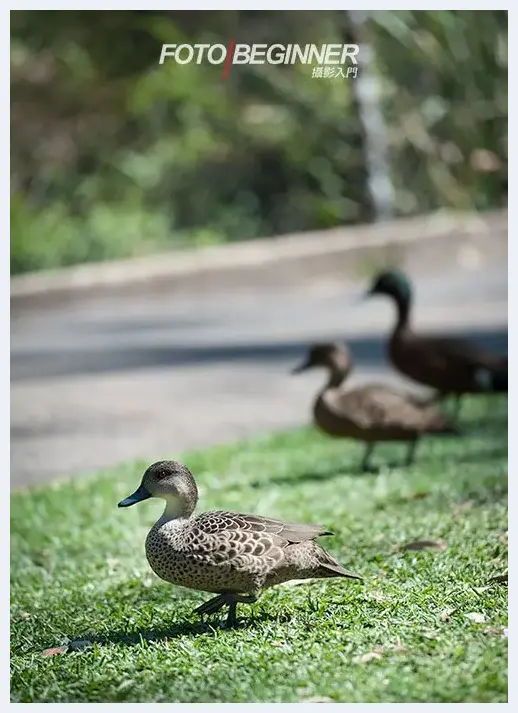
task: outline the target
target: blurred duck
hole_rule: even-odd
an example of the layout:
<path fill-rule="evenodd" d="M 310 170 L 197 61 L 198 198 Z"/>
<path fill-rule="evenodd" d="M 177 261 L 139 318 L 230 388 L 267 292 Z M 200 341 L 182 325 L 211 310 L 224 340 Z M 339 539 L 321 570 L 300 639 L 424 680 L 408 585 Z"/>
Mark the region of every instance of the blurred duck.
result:
<path fill-rule="evenodd" d="M 312 346 L 305 362 L 292 371 L 297 374 L 313 367 L 325 367 L 329 374 L 328 381 L 315 400 L 313 411 L 315 423 L 323 431 L 331 436 L 349 438 L 365 442 L 366 448 L 361 467 L 365 471 L 370 469 L 370 460 L 376 443 L 380 441 L 398 441 L 409 442 L 406 465 L 413 463 L 417 441 L 423 435 L 429 433 L 442 434 L 456 434 L 457 430 L 434 405 L 421 402 L 417 397 L 399 392 L 387 386 L 375 384 L 344 390 L 342 384 L 352 370 L 352 363 L 348 348 L 342 344 L 320 343 Z"/>
<path fill-rule="evenodd" d="M 397 320 L 388 345 L 389 360 L 402 373 L 416 381 L 436 389 L 440 396 L 454 395 L 456 399 L 456 413 L 458 414 L 461 396 L 468 393 L 491 392 L 508 392 L 508 374 L 507 357 L 501 356 L 467 341 L 458 339 L 434 337 L 414 333 L 409 325 L 409 319 L 412 300 L 412 289 L 410 281 L 405 274 L 397 270 L 382 271 L 375 279 L 366 296 L 385 295 L 393 299 L 397 309 Z"/>
<path fill-rule="evenodd" d="M 237 603 L 254 603 L 262 589 L 294 579 L 342 577 L 361 580 L 360 576 L 347 571 L 315 541 L 318 536 L 333 534 L 319 525 L 290 523 L 255 515 L 223 511 L 211 511 L 193 516 L 198 499 L 198 490 L 193 475 L 184 464 L 174 461 L 159 461 L 148 467 L 137 490 L 119 503 L 119 507 L 127 507 L 152 497 L 162 498 L 166 503 L 164 513 L 148 533 L 145 546 L 147 559 L 153 571 L 164 580 L 183 587 L 210 592 L 218 595 L 195 609 L 196 613 L 210 615 L 225 607 L 229 610 L 226 626 L 235 626 Z"/>

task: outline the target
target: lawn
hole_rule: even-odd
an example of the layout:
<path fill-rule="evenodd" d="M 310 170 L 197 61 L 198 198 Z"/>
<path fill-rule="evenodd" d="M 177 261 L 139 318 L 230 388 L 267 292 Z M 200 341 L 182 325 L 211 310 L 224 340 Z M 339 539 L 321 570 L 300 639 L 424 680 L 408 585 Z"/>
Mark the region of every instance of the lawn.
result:
<path fill-rule="evenodd" d="M 309 427 L 183 455 L 183 459 L 196 476 L 201 491 L 199 509 L 223 508 L 324 524 L 336 534 L 320 540 L 345 566 L 364 576 L 364 583 L 341 579 L 280 586 L 267 591 L 255 605 L 240 605 L 241 628 L 226 631 L 215 622 L 202 624 L 191 610 L 210 595 L 175 587 L 159 580 L 148 567 L 143 550 L 146 531 L 162 511 L 162 502 L 150 500 L 126 510 L 117 509 L 117 502 L 134 490 L 147 463 L 138 462 L 88 477 L 11 495 L 11 700 L 21 702 L 211 702 L 287 702 L 308 701 L 359 702 L 503 702 L 507 700 L 507 586 L 491 579 L 507 573 L 507 399 L 488 400 L 472 398 L 465 403 L 463 421 L 467 434 L 462 438 L 438 438 L 420 443 L 415 464 L 407 470 L 396 465 L 405 450 L 396 445 L 380 445 L 375 457 L 381 472 L 363 475 L 357 471 L 363 450 L 359 444 L 329 439 Z M 424 549 L 404 548 L 418 539 L 434 543 Z M 160 453 L 157 458 L 180 456 Z"/>

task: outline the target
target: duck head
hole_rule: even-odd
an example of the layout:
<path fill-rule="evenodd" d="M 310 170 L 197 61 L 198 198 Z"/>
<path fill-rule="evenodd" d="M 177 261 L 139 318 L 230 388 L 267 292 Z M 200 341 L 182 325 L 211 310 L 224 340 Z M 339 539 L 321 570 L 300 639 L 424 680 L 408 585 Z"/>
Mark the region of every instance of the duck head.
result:
<path fill-rule="evenodd" d="M 352 360 L 348 349 L 344 344 L 324 343 L 317 343 L 310 347 L 306 360 L 301 364 L 292 370 L 292 374 L 298 374 L 314 367 L 323 367 L 328 369 L 331 373 L 333 383 L 337 385 L 342 382 L 352 369 Z"/>
<path fill-rule="evenodd" d="M 140 484 L 136 491 L 118 503 L 118 507 L 128 507 L 152 497 L 160 498 L 166 501 L 166 508 L 164 514 L 172 518 L 177 517 L 190 517 L 195 508 L 198 498 L 198 490 L 193 476 L 189 469 L 181 463 L 176 461 L 158 461 L 148 467 L 143 476 Z"/>
<path fill-rule="evenodd" d="M 382 271 L 375 277 L 371 286 L 365 296 L 368 297 L 375 295 L 386 295 L 391 297 L 398 302 L 410 302 L 411 296 L 411 286 L 410 281 L 406 275 L 401 271 L 396 269 Z"/>

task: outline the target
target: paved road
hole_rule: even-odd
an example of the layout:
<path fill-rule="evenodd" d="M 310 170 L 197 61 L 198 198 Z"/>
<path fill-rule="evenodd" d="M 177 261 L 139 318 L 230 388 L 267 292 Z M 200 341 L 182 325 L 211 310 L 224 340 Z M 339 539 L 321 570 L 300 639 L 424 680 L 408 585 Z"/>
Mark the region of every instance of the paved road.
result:
<path fill-rule="evenodd" d="M 175 292 L 102 298 L 46 308 L 14 311 L 11 324 L 11 485 L 15 487 L 110 466 L 136 458 L 147 460 L 178 456 L 185 449 L 232 440 L 255 433 L 307 422 L 311 400 L 324 375 L 318 372 L 292 377 L 287 372 L 303 357 L 306 344 L 317 339 L 349 339 L 357 365 L 355 382 L 381 375 L 394 383 L 400 379 L 384 364 L 383 342 L 394 317 L 392 305 L 381 299 L 358 305 L 353 301 L 365 284 L 319 279 L 285 289 L 278 287 L 218 290 L 195 294 Z M 507 348 L 507 263 L 498 258 L 466 269 L 456 266 L 439 274 L 421 274 L 417 283 L 414 322 L 427 330 L 460 332 L 506 352 Z"/>

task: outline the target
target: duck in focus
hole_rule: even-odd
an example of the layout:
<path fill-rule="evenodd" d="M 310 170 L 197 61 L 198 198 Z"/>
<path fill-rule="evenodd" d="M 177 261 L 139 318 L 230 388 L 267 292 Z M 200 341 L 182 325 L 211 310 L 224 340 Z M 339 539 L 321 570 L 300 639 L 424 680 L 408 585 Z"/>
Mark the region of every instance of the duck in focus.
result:
<path fill-rule="evenodd" d="M 440 396 L 456 396 L 456 413 L 460 409 L 460 399 L 465 394 L 487 392 L 508 392 L 508 371 L 507 356 L 494 353 L 466 340 L 417 334 L 410 327 L 410 316 L 413 295 L 411 282 L 403 272 L 394 269 L 381 272 L 374 280 L 366 296 L 383 295 L 390 297 L 396 305 L 397 317 L 388 345 L 388 355 L 391 362 L 401 373 L 420 383 L 425 384 L 438 391 Z"/>
<path fill-rule="evenodd" d="M 176 461 L 159 461 L 148 467 L 137 490 L 119 503 L 118 507 L 128 507 L 154 496 L 165 500 L 165 511 L 148 533 L 145 545 L 146 557 L 153 571 L 162 579 L 176 585 L 217 594 L 194 611 L 201 615 L 212 615 L 227 605 L 228 612 L 227 627 L 236 625 L 236 608 L 238 603 L 254 603 L 263 589 L 294 579 L 342 577 L 361 580 L 360 576 L 348 571 L 315 541 L 318 536 L 333 534 L 319 525 L 291 523 L 255 515 L 223 511 L 210 511 L 197 515 L 193 515 L 198 499 L 198 490 L 193 475 L 185 465 Z"/>
<path fill-rule="evenodd" d="M 352 360 L 346 344 L 319 343 L 312 346 L 304 363 L 294 369 L 292 373 L 299 373 L 311 368 L 322 367 L 328 371 L 328 379 L 314 401 L 313 414 L 315 423 L 323 432 L 334 437 L 354 439 L 366 443 L 366 448 L 361 467 L 363 471 L 371 470 L 370 460 L 376 443 L 382 441 L 399 441 L 408 443 L 406 464 L 410 465 L 414 459 L 417 442 L 423 434 L 458 434 L 458 429 L 433 404 L 422 402 L 416 397 L 381 384 L 370 384 L 346 390 L 342 386 L 352 369 Z"/>

